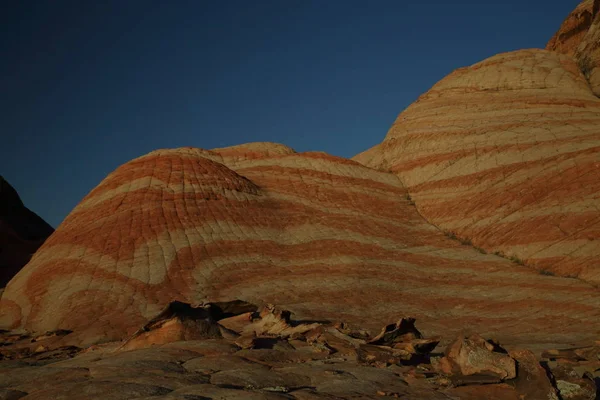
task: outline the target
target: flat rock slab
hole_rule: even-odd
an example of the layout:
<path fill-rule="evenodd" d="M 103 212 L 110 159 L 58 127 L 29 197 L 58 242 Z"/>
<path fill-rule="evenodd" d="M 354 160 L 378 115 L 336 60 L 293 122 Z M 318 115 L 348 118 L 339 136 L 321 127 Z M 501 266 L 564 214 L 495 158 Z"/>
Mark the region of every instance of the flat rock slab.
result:
<path fill-rule="evenodd" d="M 18 400 L 28 395 L 26 394 L 28 393 L 22 391 L 7 389 L 0 389 L 0 400 Z"/>
<path fill-rule="evenodd" d="M 197 385 L 175 391 L 163 397 L 159 397 L 159 399 L 166 400 L 202 400 L 206 399 L 219 400 L 270 400 L 293 399 L 293 397 L 283 393 L 264 392 L 232 389 L 228 388 L 222 388 L 211 385 Z M 156 397 L 146 399 L 151 400 L 157 399 Z"/>
<path fill-rule="evenodd" d="M 239 347 L 219 339 L 210 339 L 206 340 L 184 341 L 169 343 L 162 346 L 159 348 L 168 349 L 178 349 L 187 350 L 197 354 L 206 356 L 218 354 L 233 353 L 239 350 Z"/>
<path fill-rule="evenodd" d="M 259 369 L 233 369 L 235 370 L 223 371 L 216 373 L 211 376 L 210 383 L 217 386 L 226 387 L 248 389 L 259 389 L 286 393 L 292 390 L 310 386 L 311 380 L 306 375 Z"/>
<path fill-rule="evenodd" d="M 489 385 L 467 386 L 462 386 L 444 391 L 448 398 L 452 399 L 469 400 L 494 399 L 495 400 L 522 400 L 523 398 L 510 386 L 506 384 L 491 384 Z M 542 400 L 542 398 L 536 398 L 532 397 L 531 399 L 538 399 Z"/>
<path fill-rule="evenodd" d="M 233 355 L 223 355 L 221 356 L 210 356 L 191 359 L 184 363 L 183 366 L 187 371 L 208 374 L 221 371 L 232 370 L 247 370 L 268 371 L 270 367 L 253 362 L 241 357 Z"/>
<path fill-rule="evenodd" d="M 55 387 L 68 382 L 85 382 L 91 377 L 88 368 L 67 368 L 59 370 L 45 367 L 28 366 L 23 368 L 16 368 L 8 370 L 0 371 L 0 388 L 7 388 L 21 391 L 29 393 L 33 391 L 38 390 Z"/>
<path fill-rule="evenodd" d="M 101 381 L 88 381 L 86 382 L 74 382 L 47 389 L 37 391 L 21 398 L 25 400 L 46 400 L 50 399 L 57 400 L 70 400 L 74 399 L 83 400 L 95 400 L 99 399 L 122 400 L 128 400 L 141 397 L 152 396 L 158 396 L 170 393 L 172 390 L 159 386 L 130 383 L 121 383 Z"/>
<path fill-rule="evenodd" d="M 308 379 L 306 386 L 312 387 L 317 393 L 325 393 L 338 396 L 355 396 L 359 395 L 363 396 L 374 395 L 379 391 L 398 393 L 405 393 L 407 390 L 407 385 L 398 375 L 387 369 L 382 369 L 364 366 L 353 365 L 348 363 L 325 364 L 307 363 L 293 366 L 273 369 L 275 371 L 281 373 L 303 376 Z"/>
<path fill-rule="evenodd" d="M 287 364 L 298 363 L 324 359 L 328 357 L 330 353 L 317 351 L 313 349 L 309 350 L 289 350 L 265 349 L 245 349 L 234 353 L 238 356 L 256 362 L 267 363 L 271 365 L 279 365 L 284 366 Z"/>
<path fill-rule="evenodd" d="M 198 373 L 189 373 L 183 369 L 180 371 L 171 371 L 167 368 L 159 368 L 154 369 L 146 368 L 135 368 L 129 367 L 125 368 L 113 367 L 90 367 L 90 375 L 95 379 L 109 382 L 126 383 L 132 383 L 144 385 L 155 385 L 174 390 L 192 385 L 208 383 L 209 377 Z"/>

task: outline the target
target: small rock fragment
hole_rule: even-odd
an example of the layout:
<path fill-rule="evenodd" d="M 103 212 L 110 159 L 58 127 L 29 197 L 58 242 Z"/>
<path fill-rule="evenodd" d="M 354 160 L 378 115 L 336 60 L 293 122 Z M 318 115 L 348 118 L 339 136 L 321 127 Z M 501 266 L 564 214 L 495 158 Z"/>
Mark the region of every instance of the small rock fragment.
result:
<path fill-rule="evenodd" d="M 252 316 L 255 314 L 252 312 L 249 312 L 223 319 L 219 320 L 218 324 L 239 334 L 243 332 L 246 327 L 252 323 Z"/>
<path fill-rule="evenodd" d="M 578 373 L 568 366 L 561 365 L 551 370 L 555 379 L 556 385 L 562 400 L 592 400 L 596 398 L 596 386 L 592 376 L 586 372 L 582 377 Z"/>
<path fill-rule="evenodd" d="M 441 359 L 435 365 L 439 372 L 449 376 L 452 381 L 455 385 L 486 383 L 498 383 L 508 379 L 512 379 L 516 377 L 516 365 L 515 360 L 505 353 L 499 352 L 495 345 L 487 341 L 478 335 L 472 335 L 467 338 L 461 336 L 449 345 L 445 352 L 445 356 Z"/>
<path fill-rule="evenodd" d="M 222 337 L 221 330 L 211 314 L 210 305 L 194 307 L 189 304 L 176 301 L 169 304 L 161 313 L 151 320 L 142 328 L 129 338 L 118 350 L 125 351 L 137 349 L 179 341 L 218 338 Z"/>
<path fill-rule="evenodd" d="M 259 315 L 252 319 L 252 323 L 245 326 L 240 334 L 243 336 L 270 336 L 287 337 L 296 334 L 301 334 L 311 330 L 320 325 L 319 323 L 306 324 L 302 323 L 294 323 L 290 320 L 291 312 L 286 310 L 282 310 L 273 305 L 269 304 L 260 311 Z"/>
<path fill-rule="evenodd" d="M 516 378 L 507 382 L 525 399 L 533 399 L 558 400 L 557 392 L 547 375 L 546 371 L 540 364 L 533 353 L 528 350 L 516 350 L 508 353 L 517 363 L 517 374 Z"/>
<path fill-rule="evenodd" d="M 396 343 L 403 343 L 410 342 L 416 339 L 422 339 L 422 335 L 415 327 L 415 318 L 403 318 L 394 324 L 390 324 L 384 327 L 380 333 L 368 342 L 371 344 L 388 346 L 392 346 Z"/>
<path fill-rule="evenodd" d="M 360 345 L 359 357 L 362 361 L 369 362 L 387 362 L 391 364 L 399 363 L 403 361 L 415 363 L 424 362 L 428 362 L 429 353 L 439 344 L 439 338 L 425 339 L 415 326 L 415 318 L 402 318 L 396 323 L 385 326 L 379 334 L 365 344 Z"/>
<path fill-rule="evenodd" d="M 369 364 L 384 363 L 384 365 L 392 364 L 397 364 L 404 360 L 409 360 L 412 356 L 412 354 L 401 351 L 395 351 L 388 347 L 364 344 L 360 346 L 358 350 L 358 357 L 360 361 Z"/>

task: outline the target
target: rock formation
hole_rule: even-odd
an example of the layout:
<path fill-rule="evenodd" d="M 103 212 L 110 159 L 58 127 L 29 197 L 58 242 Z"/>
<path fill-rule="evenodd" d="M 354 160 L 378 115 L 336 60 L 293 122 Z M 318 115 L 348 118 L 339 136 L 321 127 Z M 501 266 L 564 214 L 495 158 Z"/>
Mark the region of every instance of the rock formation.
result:
<path fill-rule="evenodd" d="M 573 56 L 577 61 L 580 69 L 589 82 L 592 89 L 596 96 L 600 96 L 600 0 L 585 0 L 566 18 L 559 30 L 548 43 L 546 49 Z"/>
<path fill-rule="evenodd" d="M 599 0 L 584 0 L 569 14 L 558 30 L 546 45 L 547 50 L 555 51 L 572 56 L 576 54 L 577 49 L 583 41 L 589 30 L 600 6 Z"/>
<path fill-rule="evenodd" d="M 37 215 L 25 207 L 16 190 L 0 175 L 0 289 L 4 287 L 8 282 L 30 259 L 33 254 L 53 231 L 53 228 Z"/>
<path fill-rule="evenodd" d="M 64 345 L 69 331 L 51 332 L 41 336 L 0 334 L 0 398 L 96 398 L 101 392 L 104 399 L 145 398 L 177 399 L 181 398 L 288 399 L 376 399 L 380 398 L 536 400 L 595 399 L 597 390 L 593 381 L 598 377 L 598 346 L 544 352 L 541 363 L 531 351 L 519 349 L 508 352 L 497 341 L 487 340 L 476 334 L 467 338 L 460 336 L 447 347 L 444 353 L 432 353 L 438 343 L 437 338 L 425 339 L 411 317 L 386 326 L 375 337 L 365 336 L 363 329 L 351 330 L 347 324 L 291 320 L 289 311 L 270 304 L 259 310 L 255 305 L 238 301 L 195 305 L 173 302 L 124 343 L 109 343 L 84 349 Z"/>
<path fill-rule="evenodd" d="M 592 93 L 586 80 L 572 57 L 544 50 L 524 50 L 497 55 L 470 67 L 458 69 L 437 84 L 399 115 L 382 143 L 354 158 L 365 165 L 394 173 L 399 176 L 423 217 L 445 231 L 489 252 L 501 253 L 520 263 L 524 262 L 546 273 L 580 278 L 595 283 L 600 283 L 600 158 L 600 100 Z"/>
<path fill-rule="evenodd" d="M 575 56 L 577 60 L 580 69 L 588 81 L 595 95 L 600 97 L 600 13 L 597 13 L 593 23 L 577 51 Z"/>
<path fill-rule="evenodd" d="M 318 398 L 523 399 L 593 399 L 600 373 L 600 291 L 600 84 L 599 80 L 600 0 L 583 2 L 564 23 L 545 50 L 525 50 L 502 54 L 451 73 L 399 115 L 383 142 L 350 160 L 316 152 L 298 153 L 288 147 L 271 143 L 254 143 L 212 150 L 193 148 L 157 150 L 120 166 L 87 195 L 7 286 L 0 302 L 0 330 L 0 358 L 0 398 L 143 398 L 314 399 Z M 0 179 L 0 239 L 19 250 L 24 239 L 41 242 L 51 231 L 23 207 L 15 192 Z M 432 353 L 438 344 L 447 345 L 444 354 Z"/>
<path fill-rule="evenodd" d="M 600 311 L 600 297 L 595 289 L 579 282 L 544 276 L 493 255 L 486 255 L 446 237 L 418 214 L 397 176 L 369 169 L 355 162 L 321 153 L 296 153 L 285 146 L 263 143 L 209 151 L 192 148 L 156 151 L 120 166 L 84 198 L 18 275 L 8 284 L 0 305 L 2 328 L 22 328 L 39 332 L 67 329 L 80 337 L 72 343 L 79 345 L 126 338 L 174 300 L 195 304 L 238 299 L 257 304 L 273 303 L 293 311 L 298 318 L 340 320 L 374 330 L 402 315 L 417 317 L 428 334 L 459 332 L 465 326 L 500 337 L 517 337 L 526 343 L 589 340 L 600 327 L 600 321 L 591 317 Z M 589 329 L 581 330 L 578 324 L 584 321 Z M 519 323 L 505 324 L 507 317 Z"/>
<path fill-rule="evenodd" d="M 499 383 L 508 379 L 514 379 L 517 375 L 515 360 L 504 351 L 498 351 L 495 344 L 475 334 L 467 338 L 461 337 L 456 340 L 446 349 L 444 357 L 439 360 L 438 369 L 452 378 L 456 383 L 461 384 L 476 382 L 485 384 L 488 383 Z"/>
<path fill-rule="evenodd" d="M 600 192 L 600 113 L 600 0 L 588 0 L 581 3 L 567 18 L 544 50 L 525 50 L 497 55 L 472 66 L 456 70 L 437 84 L 399 115 L 382 143 L 353 158 L 365 165 L 398 175 L 423 216 L 451 236 L 490 252 L 505 256 L 520 264 L 526 263 L 547 274 L 579 278 L 596 284 L 600 282 Z"/>

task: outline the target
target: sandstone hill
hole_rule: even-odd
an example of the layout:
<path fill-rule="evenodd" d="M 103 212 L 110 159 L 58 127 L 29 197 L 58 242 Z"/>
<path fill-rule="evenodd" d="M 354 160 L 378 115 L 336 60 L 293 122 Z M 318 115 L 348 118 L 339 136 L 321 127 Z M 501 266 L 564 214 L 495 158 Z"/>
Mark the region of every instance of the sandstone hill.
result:
<path fill-rule="evenodd" d="M 24 206 L 17 192 L 4 178 L 0 175 L 0 289 L 2 289 L 15 274 L 29 261 L 31 257 L 44 241 L 54 230 L 44 220 Z"/>
<path fill-rule="evenodd" d="M 414 200 L 420 212 L 429 222 L 485 250 L 560 276 L 576 277 L 595 284 L 600 282 L 600 125 L 600 14 L 600 1 L 585 0 L 570 14 L 544 50 L 525 50 L 497 55 L 472 66 L 456 70 L 437 84 L 399 115 L 382 143 L 353 158 L 365 165 L 398 175 Z"/>
<path fill-rule="evenodd" d="M 257 143 L 209 151 L 192 148 L 156 151 L 125 164 L 109 175 L 77 206 L 19 274 L 8 285 L 1 301 L 3 327 L 43 332 L 64 328 L 79 334 L 78 345 L 125 338 L 173 300 L 194 303 L 240 299 L 258 304 L 273 303 L 292 310 L 299 318 L 339 320 L 375 330 L 402 315 L 416 316 L 428 334 L 457 333 L 465 327 L 502 338 L 517 337 L 523 343 L 556 343 L 591 339 L 599 329 L 600 296 L 595 288 L 575 280 L 545 276 L 497 256 L 483 254 L 444 235 L 420 216 L 397 176 L 364 167 L 356 162 L 319 153 L 296 153 L 288 147 L 269 143 Z"/>
<path fill-rule="evenodd" d="M 498 55 L 469 67 L 456 70 L 437 84 L 399 115 L 382 143 L 353 158 L 365 165 L 397 174 L 406 187 L 421 214 L 431 223 L 489 252 L 496 252 L 539 269 L 562 276 L 576 277 L 595 284 L 600 283 L 600 108 L 600 99 L 595 96 L 573 57 L 545 50 L 524 50 Z"/>

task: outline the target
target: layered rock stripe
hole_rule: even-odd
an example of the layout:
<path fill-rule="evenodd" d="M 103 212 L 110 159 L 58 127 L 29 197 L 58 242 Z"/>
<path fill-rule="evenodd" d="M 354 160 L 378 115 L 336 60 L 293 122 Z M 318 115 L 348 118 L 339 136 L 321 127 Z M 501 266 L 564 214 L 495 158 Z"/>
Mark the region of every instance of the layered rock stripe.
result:
<path fill-rule="evenodd" d="M 600 0 L 586 0 L 579 4 L 576 8 L 565 20 L 557 32 L 547 44 L 546 49 L 573 56 L 576 60 L 581 71 L 588 80 L 595 95 L 600 97 Z"/>
<path fill-rule="evenodd" d="M 43 332 L 61 328 L 75 331 L 80 345 L 128 337 L 173 300 L 194 303 L 240 299 L 259 304 L 274 303 L 293 311 L 296 318 L 340 320 L 376 331 L 383 325 L 408 315 L 416 317 L 425 335 L 443 334 L 448 337 L 466 328 L 512 341 L 550 345 L 590 340 L 600 329 L 600 297 L 595 289 L 576 280 L 544 276 L 496 256 L 482 254 L 449 238 L 418 215 L 397 175 L 372 170 L 355 162 L 321 153 L 296 153 L 285 146 L 263 143 L 209 151 L 191 148 L 155 151 L 119 167 L 86 196 L 7 287 L 0 303 L 1 327 Z"/>
<path fill-rule="evenodd" d="M 579 278 L 597 284 L 600 279 L 600 101 L 593 93 L 573 57 L 544 50 L 523 50 L 498 55 L 469 67 L 458 69 L 438 83 L 400 114 L 382 143 L 353 158 L 365 165 L 397 174 L 405 185 L 420 212 L 428 221 L 489 252 L 501 252 L 547 273 Z"/>
<path fill-rule="evenodd" d="M 31 211 L 24 205 L 17 192 L 4 178 L 0 175 L 0 290 L 4 287 L 9 281 L 30 259 L 35 252 L 42 244 L 47 237 L 51 235 L 54 229 L 35 213 Z"/>

